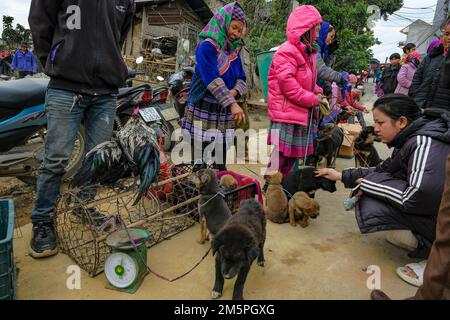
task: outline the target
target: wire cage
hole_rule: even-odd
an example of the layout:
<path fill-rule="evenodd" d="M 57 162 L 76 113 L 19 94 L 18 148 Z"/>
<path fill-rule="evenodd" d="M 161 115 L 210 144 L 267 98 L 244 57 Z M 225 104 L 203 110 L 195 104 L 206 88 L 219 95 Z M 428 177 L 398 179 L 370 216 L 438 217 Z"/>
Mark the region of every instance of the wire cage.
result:
<path fill-rule="evenodd" d="M 60 250 L 69 256 L 84 270 L 92 277 L 100 274 L 103 270 L 106 259 L 111 252 L 111 248 L 107 246 L 105 241 L 109 234 L 125 226 L 145 228 L 150 234 L 147 245 L 151 247 L 189 228 L 199 221 L 198 212 L 198 201 L 200 197 L 198 191 L 189 179 L 192 169 L 191 165 L 180 165 L 169 167 L 159 173 L 159 182 L 153 184 L 140 201 L 135 204 L 136 197 L 139 192 L 139 186 L 134 179 L 126 179 L 108 187 L 96 185 L 65 191 L 59 198 L 54 219 Z M 234 214 L 238 210 L 240 201 L 250 198 L 254 198 L 257 192 L 256 184 L 250 184 L 225 194 L 225 200 Z"/>

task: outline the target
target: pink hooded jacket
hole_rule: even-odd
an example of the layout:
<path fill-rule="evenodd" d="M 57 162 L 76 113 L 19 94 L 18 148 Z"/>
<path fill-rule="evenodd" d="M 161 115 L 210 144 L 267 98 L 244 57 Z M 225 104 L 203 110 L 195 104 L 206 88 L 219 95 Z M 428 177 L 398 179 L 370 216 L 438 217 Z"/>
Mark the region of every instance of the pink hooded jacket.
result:
<path fill-rule="evenodd" d="M 282 44 L 274 56 L 269 70 L 268 83 L 268 111 L 270 119 L 274 122 L 297 124 L 306 126 L 308 123 L 308 116 L 309 108 L 317 106 L 319 103 L 317 95 L 323 91 L 317 84 L 316 53 L 306 54 L 306 46 L 300 42 L 300 37 L 322 21 L 322 17 L 318 11 L 314 6 L 304 5 L 295 9 L 291 14 L 288 20 L 286 33 L 288 41 Z"/>

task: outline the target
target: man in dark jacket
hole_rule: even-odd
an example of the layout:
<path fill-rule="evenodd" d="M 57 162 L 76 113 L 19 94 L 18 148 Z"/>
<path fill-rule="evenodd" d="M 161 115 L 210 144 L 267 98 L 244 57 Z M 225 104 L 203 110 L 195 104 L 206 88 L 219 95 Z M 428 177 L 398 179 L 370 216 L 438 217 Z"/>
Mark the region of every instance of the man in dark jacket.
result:
<path fill-rule="evenodd" d="M 397 80 L 397 76 L 400 70 L 401 66 L 400 64 L 401 58 L 400 54 L 394 52 L 390 57 L 390 62 L 389 66 L 385 67 L 383 71 L 380 86 L 384 94 L 394 93 L 398 83 Z"/>
<path fill-rule="evenodd" d="M 411 86 L 409 90 L 409 96 L 413 98 L 420 108 L 425 108 L 432 107 L 432 103 L 438 87 L 440 79 L 441 67 L 445 59 L 444 54 L 444 48 L 442 44 L 432 49 L 422 63 L 418 67 L 414 75 Z"/>
<path fill-rule="evenodd" d="M 134 0 L 124 0 L 94 1 L 89 0 L 32 0 L 29 16 L 29 21 L 36 53 L 45 69 L 45 73 L 51 77 L 46 98 L 46 106 L 48 122 L 47 139 L 44 158 L 39 173 L 35 203 L 32 214 L 33 229 L 30 245 L 30 254 L 34 259 L 56 254 L 58 250 L 52 216 L 56 200 L 60 191 L 61 181 L 70 158 L 80 124 L 83 120 L 86 131 L 85 151 L 87 152 L 97 145 L 110 139 L 113 129 L 118 88 L 124 84 L 127 76 L 127 68 L 122 58 L 121 51 L 134 15 Z M 89 182 L 90 163 L 84 163 L 75 180 Z"/>

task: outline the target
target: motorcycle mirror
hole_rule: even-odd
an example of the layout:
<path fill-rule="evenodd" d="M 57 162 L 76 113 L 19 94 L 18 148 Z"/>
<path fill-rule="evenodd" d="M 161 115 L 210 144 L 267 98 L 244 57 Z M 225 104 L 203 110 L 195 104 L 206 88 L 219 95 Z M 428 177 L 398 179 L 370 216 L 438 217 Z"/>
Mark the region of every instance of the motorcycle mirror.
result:
<path fill-rule="evenodd" d="M 157 80 L 161 82 L 165 80 L 164 77 L 160 76 L 157 76 Z"/>
<path fill-rule="evenodd" d="M 144 57 L 143 56 L 139 56 L 136 60 L 136 64 L 142 64 L 144 60 Z"/>

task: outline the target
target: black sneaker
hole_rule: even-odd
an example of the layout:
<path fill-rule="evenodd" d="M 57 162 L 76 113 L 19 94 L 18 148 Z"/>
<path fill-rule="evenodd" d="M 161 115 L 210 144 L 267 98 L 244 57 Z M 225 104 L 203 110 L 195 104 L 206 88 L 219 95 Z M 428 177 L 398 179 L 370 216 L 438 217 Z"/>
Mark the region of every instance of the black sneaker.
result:
<path fill-rule="evenodd" d="M 54 227 L 52 222 L 41 222 L 33 224 L 32 231 L 32 238 L 30 242 L 29 254 L 35 259 L 42 258 L 54 255 L 58 253 L 57 241 Z"/>

